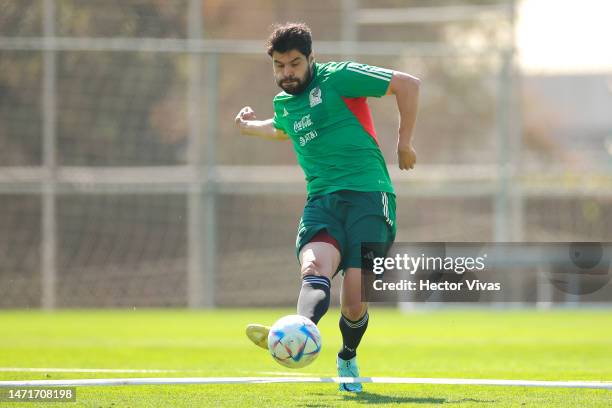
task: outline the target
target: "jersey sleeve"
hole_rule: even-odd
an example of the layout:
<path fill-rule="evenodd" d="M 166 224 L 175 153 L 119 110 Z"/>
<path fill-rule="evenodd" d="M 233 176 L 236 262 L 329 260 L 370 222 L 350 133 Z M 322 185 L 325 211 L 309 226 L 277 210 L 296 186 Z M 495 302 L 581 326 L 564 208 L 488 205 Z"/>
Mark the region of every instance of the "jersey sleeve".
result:
<path fill-rule="evenodd" d="M 337 64 L 330 76 L 333 85 L 342 96 L 351 97 L 380 97 L 385 95 L 392 77 L 393 71 L 389 69 L 353 62 L 344 62 Z"/>
<path fill-rule="evenodd" d="M 282 111 L 282 109 L 279 102 L 277 102 L 275 97 L 274 103 L 274 107 L 273 124 L 274 128 L 281 130 L 286 133 L 288 133 L 283 125 L 280 114 L 280 111 Z"/>
<path fill-rule="evenodd" d="M 280 122 L 277 112 L 274 112 L 273 119 L 273 124 L 274 128 L 281 130 L 286 133 L 287 133 L 284 128 Z"/>

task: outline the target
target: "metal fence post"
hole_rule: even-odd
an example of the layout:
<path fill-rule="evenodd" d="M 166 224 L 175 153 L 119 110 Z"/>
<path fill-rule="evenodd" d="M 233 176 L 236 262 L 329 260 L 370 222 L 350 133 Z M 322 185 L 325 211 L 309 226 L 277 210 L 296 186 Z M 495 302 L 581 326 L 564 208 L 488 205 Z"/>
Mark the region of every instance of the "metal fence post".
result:
<path fill-rule="evenodd" d="M 187 300 L 189 308 L 214 307 L 214 249 L 208 248 L 215 241 L 214 230 L 209 232 L 211 217 L 208 200 L 208 170 L 207 166 L 209 159 L 205 152 L 208 147 L 202 145 L 202 81 L 203 71 L 202 54 L 195 45 L 203 36 L 202 0 L 190 0 L 188 9 L 189 63 L 189 77 L 187 95 L 189 134 L 188 163 L 193 170 L 194 178 L 188 191 L 188 261 Z M 206 86 L 212 85 L 207 81 Z M 211 104 L 208 99 L 207 105 Z"/>
<path fill-rule="evenodd" d="M 54 44 L 55 32 L 55 0 L 43 0 L 43 29 L 44 35 L 43 68 L 42 106 L 43 116 L 43 132 L 42 137 L 44 178 L 42 186 L 41 255 L 41 307 L 46 310 L 54 309 L 57 305 L 56 292 L 57 269 L 56 215 L 56 172 L 57 166 L 56 159 L 56 52 Z"/>
<path fill-rule="evenodd" d="M 202 196 L 203 238 L 201 244 L 203 257 L 203 265 L 205 273 L 204 280 L 204 292 L 205 300 L 204 305 L 208 307 L 214 307 L 215 303 L 216 274 L 217 266 L 217 223 L 216 204 L 217 200 L 216 169 L 216 140 L 218 132 L 217 118 L 218 112 L 218 84 L 219 80 L 218 69 L 218 53 L 208 53 L 207 62 L 206 92 L 207 122 L 205 152 L 205 173 L 206 177 Z"/>

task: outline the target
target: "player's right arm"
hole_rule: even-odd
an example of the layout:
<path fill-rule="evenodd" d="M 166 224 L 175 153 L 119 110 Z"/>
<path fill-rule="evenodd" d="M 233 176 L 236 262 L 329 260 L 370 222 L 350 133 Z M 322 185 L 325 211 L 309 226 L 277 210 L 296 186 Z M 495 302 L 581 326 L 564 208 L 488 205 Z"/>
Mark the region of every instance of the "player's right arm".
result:
<path fill-rule="evenodd" d="M 243 135 L 253 136 L 273 140 L 286 140 L 289 138 L 287 134 L 274 126 L 272 118 L 265 120 L 257 120 L 255 113 L 251 107 L 246 106 L 238 113 L 235 119 L 236 124 Z"/>

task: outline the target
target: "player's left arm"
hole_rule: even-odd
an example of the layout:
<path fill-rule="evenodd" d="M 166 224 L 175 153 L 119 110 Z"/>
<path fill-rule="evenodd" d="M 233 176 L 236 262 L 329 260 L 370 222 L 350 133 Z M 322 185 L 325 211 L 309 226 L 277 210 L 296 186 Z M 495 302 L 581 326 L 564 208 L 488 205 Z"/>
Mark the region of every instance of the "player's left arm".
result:
<path fill-rule="evenodd" d="M 405 73 L 397 71 L 394 71 L 387 90 L 386 95 L 395 95 L 400 118 L 397 147 L 398 161 L 400 169 L 404 170 L 413 169 L 416 162 L 416 153 L 412 143 L 413 132 L 415 125 L 417 115 L 420 84 L 420 79 Z"/>

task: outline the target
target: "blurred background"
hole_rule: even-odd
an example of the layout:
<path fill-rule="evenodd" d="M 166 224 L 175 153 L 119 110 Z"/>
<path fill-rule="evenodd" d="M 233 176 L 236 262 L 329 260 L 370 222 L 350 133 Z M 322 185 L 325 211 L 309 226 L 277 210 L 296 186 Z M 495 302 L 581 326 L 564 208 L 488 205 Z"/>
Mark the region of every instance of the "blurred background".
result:
<path fill-rule="evenodd" d="M 0 0 L 0 308 L 294 306 L 300 283 L 294 251 L 296 228 L 305 201 L 305 183 L 289 142 L 272 142 L 239 136 L 232 119 L 243 106 L 251 105 L 261 119 L 272 116 L 272 97 L 278 92 L 264 45 L 272 22 L 304 21 L 312 28 L 317 61 L 350 59 L 412 73 L 423 81 L 415 140 L 419 163 L 414 171 L 399 173 L 395 156 L 397 114 L 394 98 L 370 99 L 380 143 L 397 190 L 398 241 L 543 242 L 612 241 L 612 50 L 609 46 L 611 3 L 594 0 L 403 0 L 257 0 L 247 3 L 235 0 Z M 525 299 L 525 304 L 547 305 L 547 299 Z"/>

